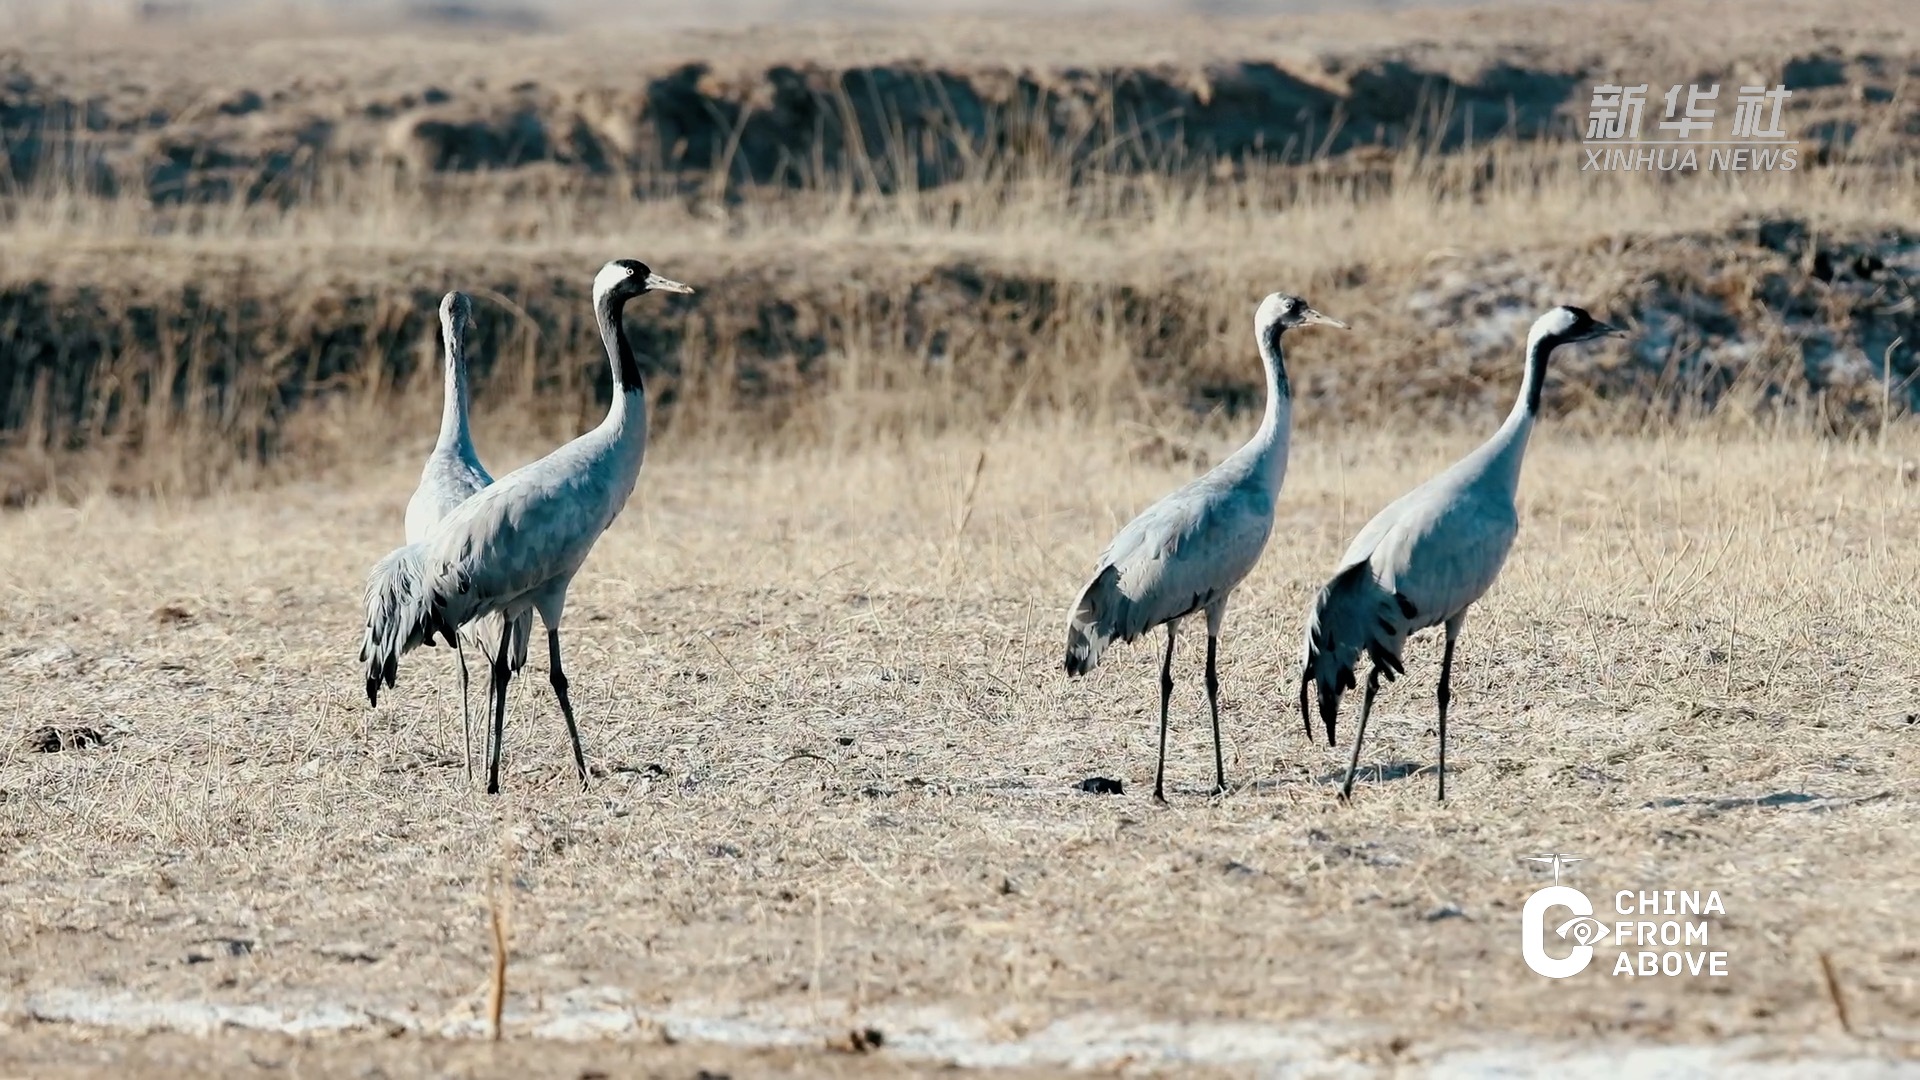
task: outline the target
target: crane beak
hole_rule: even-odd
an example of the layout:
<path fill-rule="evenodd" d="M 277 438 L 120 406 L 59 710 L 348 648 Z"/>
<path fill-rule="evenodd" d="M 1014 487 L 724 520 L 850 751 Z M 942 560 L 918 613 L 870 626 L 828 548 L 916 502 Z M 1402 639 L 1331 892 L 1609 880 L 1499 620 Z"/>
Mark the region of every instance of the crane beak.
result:
<path fill-rule="evenodd" d="M 695 290 L 687 285 L 661 276 L 656 273 L 649 273 L 645 283 L 645 291 L 665 292 L 683 294 L 693 294 Z"/>
<path fill-rule="evenodd" d="M 1321 324 L 1343 329 L 1349 329 L 1349 325 L 1309 307 L 1302 315 L 1303 324 Z"/>

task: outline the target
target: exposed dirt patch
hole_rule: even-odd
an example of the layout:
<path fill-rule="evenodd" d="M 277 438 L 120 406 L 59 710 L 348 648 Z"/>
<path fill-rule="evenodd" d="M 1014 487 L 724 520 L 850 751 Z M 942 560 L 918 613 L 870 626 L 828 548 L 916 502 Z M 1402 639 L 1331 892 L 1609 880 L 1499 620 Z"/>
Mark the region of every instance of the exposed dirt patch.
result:
<path fill-rule="evenodd" d="M 1389 18 L 1332 14 L 1222 23 L 1176 19 L 1115 22 L 1102 45 L 1056 46 L 1085 27 L 954 23 L 943 33 L 893 27 L 782 36 L 784 54 L 763 34 L 563 35 L 501 40 L 442 31 L 415 39 L 403 25 L 382 36 L 239 42 L 219 66 L 190 62 L 191 39 L 148 38 L 139 53 L 31 41 L 0 52 L 0 133 L 14 178 L 54 169 L 76 172 L 98 190 L 127 190 L 161 201 L 241 196 L 297 200 L 330 161 L 387 161 L 421 174 L 548 168 L 592 178 L 636 175 L 792 184 L 835 178 L 858 185 L 927 187 L 978 173 L 981 161 L 1078 169 L 1152 169 L 1189 154 L 1286 161 L 1410 141 L 1447 149 L 1490 138 L 1577 134 L 1595 82 L 1677 82 L 1784 85 L 1795 92 L 1790 127 L 1814 159 L 1863 139 L 1890 161 L 1920 146 L 1920 113 L 1903 87 L 1920 71 L 1920 46 L 1897 6 L 1854 5 L 1842 22 L 1813 1 L 1770 6 L 1764 15 L 1697 1 L 1646 18 L 1635 5 L 1594 5 L 1574 20 L 1536 5 L 1498 14 L 1444 12 L 1421 17 L 1422 34 Z"/>

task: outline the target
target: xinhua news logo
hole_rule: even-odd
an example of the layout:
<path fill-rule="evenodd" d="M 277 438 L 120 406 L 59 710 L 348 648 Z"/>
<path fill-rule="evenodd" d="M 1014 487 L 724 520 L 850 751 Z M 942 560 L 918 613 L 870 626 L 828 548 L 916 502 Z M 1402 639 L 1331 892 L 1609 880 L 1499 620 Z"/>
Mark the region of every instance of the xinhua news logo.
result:
<path fill-rule="evenodd" d="M 1721 86 L 1675 85 L 1650 99 L 1651 84 L 1634 85 L 1602 84 L 1593 87 L 1583 146 L 1582 171 L 1642 171 L 1787 172 L 1798 168 L 1798 144 L 1783 127 L 1783 112 L 1791 93 L 1783 84 L 1740 86 L 1732 96 L 1733 112 L 1725 139 L 1716 128 L 1716 112 L 1721 100 Z M 1642 138 L 1643 117 L 1650 100 L 1664 106 L 1655 131 L 1665 133 Z"/>
<path fill-rule="evenodd" d="M 1587 894 L 1560 881 L 1561 870 L 1584 859 L 1575 855 L 1547 853 L 1527 860 L 1552 865 L 1555 883 L 1533 893 L 1523 906 L 1521 932 L 1522 957 L 1535 973 L 1559 980 L 1579 974 L 1591 965 L 1596 946 L 1610 942 L 1617 950 L 1610 975 L 1636 977 L 1727 976 L 1727 952 L 1712 948 L 1708 916 L 1725 916 L 1724 904 L 1716 890 L 1619 890 L 1612 895 L 1614 922 L 1601 922 Z M 1546 949 L 1548 931 L 1573 945 L 1566 957 L 1551 957 Z"/>

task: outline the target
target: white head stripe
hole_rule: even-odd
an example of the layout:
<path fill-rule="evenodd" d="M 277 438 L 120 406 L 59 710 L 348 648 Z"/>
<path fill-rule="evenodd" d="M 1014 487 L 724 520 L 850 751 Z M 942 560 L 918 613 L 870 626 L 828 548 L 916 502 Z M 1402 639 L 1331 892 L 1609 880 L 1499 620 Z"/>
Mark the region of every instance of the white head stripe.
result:
<path fill-rule="evenodd" d="M 626 267 L 610 261 L 599 272 L 594 280 L 593 291 L 596 296 L 604 295 L 620 283 L 631 277 L 633 273 Z"/>
<path fill-rule="evenodd" d="M 1529 334 L 1529 340 L 1536 342 L 1549 335 L 1560 336 L 1570 331 L 1577 321 L 1577 316 L 1566 307 L 1556 307 L 1539 317 L 1533 325 Z"/>

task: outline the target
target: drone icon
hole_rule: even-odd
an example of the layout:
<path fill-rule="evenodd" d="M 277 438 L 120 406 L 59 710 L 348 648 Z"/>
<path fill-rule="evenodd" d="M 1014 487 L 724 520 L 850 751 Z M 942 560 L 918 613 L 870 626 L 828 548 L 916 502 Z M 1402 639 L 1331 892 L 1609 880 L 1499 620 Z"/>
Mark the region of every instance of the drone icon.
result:
<path fill-rule="evenodd" d="M 1549 853 L 1538 856 L 1525 857 L 1525 861 L 1551 864 L 1553 869 L 1555 884 L 1559 883 L 1561 870 L 1564 866 L 1581 861 L 1585 861 L 1583 857 L 1571 854 L 1562 854 Z"/>

